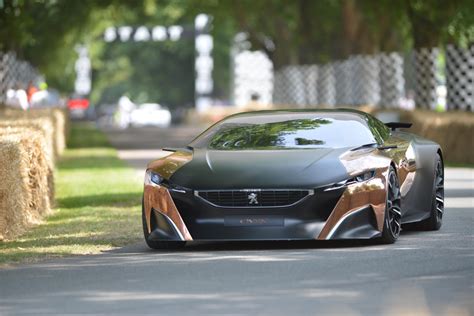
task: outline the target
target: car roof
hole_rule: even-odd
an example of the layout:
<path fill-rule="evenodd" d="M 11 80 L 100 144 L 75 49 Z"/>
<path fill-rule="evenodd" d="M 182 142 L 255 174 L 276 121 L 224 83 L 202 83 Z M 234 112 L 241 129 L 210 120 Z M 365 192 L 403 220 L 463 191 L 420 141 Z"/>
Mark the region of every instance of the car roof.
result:
<path fill-rule="evenodd" d="M 279 116 L 290 117 L 294 118 L 299 117 L 312 116 L 316 115 L 325 118 L 331 118 L 345 120 L 357 120 L 367 126 L 368 119 L 372 117 L 370 114 L 362 111 L 351 109 L 340 108 L 336 109 L 289 109 L 267 110 L 244 112 L 233 114 L 220 121 L 229 123 L 232 122 L 238 123 L 245 122 L 245 120 L 260 121 L 271 120 Z"/>
<path fill-rule="evenodd" d="M 294 113 L 299 113 L 301 114 L 306 113 L 310 114 L 335 113 L 343 113 L 356 115 L 366 117 L 371 114 L 358 110 L 346 108 L 336 108 L 332 109 L 328 108 L 323 108 L 313 109 L 309 108 L 307 109 L 283 109 L 267 110 L 263 110 L 243 112 L 238 113 L 228 116 L 227 118 L 239 116 L 249 116 L 266 114 L 269 115 L 275 114 Z"/>

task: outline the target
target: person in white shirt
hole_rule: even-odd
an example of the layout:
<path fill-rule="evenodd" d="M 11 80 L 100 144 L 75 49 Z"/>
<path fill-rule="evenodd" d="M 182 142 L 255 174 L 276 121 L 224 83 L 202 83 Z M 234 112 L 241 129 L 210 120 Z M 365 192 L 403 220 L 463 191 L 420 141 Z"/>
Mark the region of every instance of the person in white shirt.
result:
<path fill-rule="evenodd" d="M 26 110 L 29 108 L 29 104 L 27 94 L 25 90 L 23 89 L 8 89 L 6 95 L 6 99 L 5 103 L 6 105 L 11 107 L 20 108 L 24 110 Z"/>

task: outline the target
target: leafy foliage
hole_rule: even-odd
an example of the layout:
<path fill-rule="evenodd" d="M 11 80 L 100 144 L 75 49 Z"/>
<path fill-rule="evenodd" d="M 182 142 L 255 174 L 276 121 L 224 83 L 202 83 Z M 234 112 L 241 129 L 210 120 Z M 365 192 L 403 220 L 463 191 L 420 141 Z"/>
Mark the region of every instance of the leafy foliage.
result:
<path fill-rule="evenodd" d="M 401 51 L 414 47 L 429 47 L 447 43 L 454 43 L 464 46 L 474 45 L 474 7 L 471 0 L 317 0 L 257 0 L 226 1 L 222 0 L 139 0 L 135 1 L 117 0 L 4 0 L 0 13 L 0 51 L 15 51 L 19 56 L 33 63 L 45 74 L 49 83 L 63 91 L 72 91 L 74 77 L 75 45 L 84 42 L 90 49 L 93 62 L 93 92 L 91 96 L 94 102 L 112 102 L 125 92 L 138 101 L 155 101 L 175 106 L 182 106 L 194 102 L 194 47 L 192 38 L 176 42 L 142 43 L 105 43 L 102 39 L 104 30 L 110 26 L 133 25 L 185 25 L 192 27 L 196 15 L 204 12 L 213 15 L 214 61 L 215 96 L 223 98 L 228 97 L 230 70 L 229 62 L 230 50 L 234 36 L 239 32 L 245 32 L 254 49 L 264 49 L 277 67 L 290 64 L 319 63 L 344 58 L 351 54 L 361 54 L 382 51 Z"/>

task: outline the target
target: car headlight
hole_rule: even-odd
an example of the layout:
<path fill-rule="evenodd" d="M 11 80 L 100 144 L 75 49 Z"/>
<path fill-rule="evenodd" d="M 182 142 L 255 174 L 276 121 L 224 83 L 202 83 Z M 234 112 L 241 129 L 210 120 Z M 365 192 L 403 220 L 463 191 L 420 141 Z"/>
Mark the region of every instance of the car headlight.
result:
<path fill-rule="evenodd" d="M 339 189 L 348 186 L 348 185 L 367 181 L 371 179 L 375 176 L 375 170 L 370 170 L 363 173 L 357 175 L 353 177 L 336 183 L 326 188 L 324 191 L 329 191 Z"/>
<path fill-rule="evenodd" d="M 363 182 L 372 179 L 375 175 L 375 170 L 371 170 L 364 173 L 358 175 L 353 178 L 355 181 L 356 182 Z"/>
<path fill-rule="evenodd" d="M 151 186 L 161 185 L 163 182 L 163 177 L 156 173 L 150 170 L 147 170 L 145 175 L 145 179 L 144 184 L 147 185 L 153 185 Z"/>

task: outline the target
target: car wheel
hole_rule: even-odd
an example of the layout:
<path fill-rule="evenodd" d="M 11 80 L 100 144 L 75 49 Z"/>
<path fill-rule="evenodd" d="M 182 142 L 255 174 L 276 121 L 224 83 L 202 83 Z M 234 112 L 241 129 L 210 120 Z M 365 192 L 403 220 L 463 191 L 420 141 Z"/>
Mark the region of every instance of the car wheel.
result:
<path fill-rule="evenodd" d="M 432 198 L 432 204 L 430 212 L 430 217 L 422 221 L 415 223 L 410 223 L 403 226 L 410 230 L 423 230 L 427 231 L 432 230 L 437 230 L 441 229 L 444 210 L 444 167 L 443 162 L 439 154 L 437 153 L 434 174 L 435 172 L 434 178 Z"/>
<path fill-rule="evenodd" d="M 400 234 L 401 228 L 401 196 L 398 178 L 396 173 L 393 167 L 390 167 L 388 178 L 388 182 L 386 206 L 384 221 L 384 225 L 381 239 L 382 243 L 390 244 L 395 242 L 398 238 Z"/>
<path fill-rule="evenodd" d="M 171 241 L 167 240 L 161 241 L 149 240 L 149 235 L 147 227 L 144 207 L 143 198 L 142 199 L 142 223 L 144 235 L 145 243 L 146 241 L 147 246 L 153 249 L 179 249 L 184 247 L 186 243 L 185 241 Z"/>

